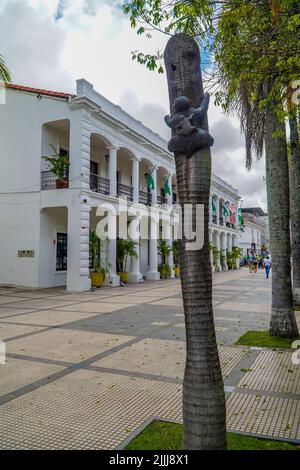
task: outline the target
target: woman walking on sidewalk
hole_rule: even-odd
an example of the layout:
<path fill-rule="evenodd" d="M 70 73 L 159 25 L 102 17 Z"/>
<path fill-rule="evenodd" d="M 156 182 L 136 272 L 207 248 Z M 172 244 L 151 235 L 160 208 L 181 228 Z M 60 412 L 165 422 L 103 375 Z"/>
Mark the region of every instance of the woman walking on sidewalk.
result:
<path fill-rule="evenodd" d="M 271 259 L 270 261 L 269 257 L 268 255 L 264 261 L 264 266 L 266 274 L 266 279 L 269 279 L 269 275 L 271 267 Z"/>

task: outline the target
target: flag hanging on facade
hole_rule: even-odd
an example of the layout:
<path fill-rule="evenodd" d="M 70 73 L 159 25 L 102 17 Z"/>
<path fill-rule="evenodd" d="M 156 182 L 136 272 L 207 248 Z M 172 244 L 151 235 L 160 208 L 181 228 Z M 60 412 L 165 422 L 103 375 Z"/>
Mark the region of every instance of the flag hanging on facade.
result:
<path fill-rule="evenodd" d="M 150 189 L 154 190 L 155 188 L 154 181 L 151 174 L 148 174 L 146 178 L 147 187 Z"/>
<path fill-rule="evenodd" d="M 165 184 L 164 185 L 164 191 L 165 195 L 171 195 L 171 190 L 169 186 L 169 176 L 166 180 Z"/>
<path fill-rule="evenodd" d="M 216 200 L 213 196 L 212 201 L 212 210 L 214 214 L 217 212 L 217 205 Z"/>
<path fill-rule="evenodd" d="M 223 215 L 226 217 L 230 216 L 229 215 L 229 211 L 227 206 L 224 202 L 223 204 Z"/>
<path fill-rule="evenodd" d="M 240 226 L 240 230 L 244 232 L 244 230 L 245 226 L 243 217 L 242 210 L 240 207 L 238 210 L 238 221 Z"/>

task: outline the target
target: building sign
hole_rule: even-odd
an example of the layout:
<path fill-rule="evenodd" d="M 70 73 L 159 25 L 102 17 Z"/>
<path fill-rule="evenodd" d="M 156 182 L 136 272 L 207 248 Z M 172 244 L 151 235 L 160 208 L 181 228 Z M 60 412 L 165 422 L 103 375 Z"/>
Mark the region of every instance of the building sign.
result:
<path fill-rule="evenodd" d="M 25 257 L 27 258 L 31 258 L 35 257 L 35 250 L 18 250 L 18 256 L 19 258 L 23 258 Z"/>

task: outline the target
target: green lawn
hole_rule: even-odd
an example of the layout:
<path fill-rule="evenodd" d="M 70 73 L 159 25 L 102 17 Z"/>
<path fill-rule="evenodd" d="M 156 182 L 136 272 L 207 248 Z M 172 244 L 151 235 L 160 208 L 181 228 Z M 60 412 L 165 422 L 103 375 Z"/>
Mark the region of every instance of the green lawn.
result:
<path fill-rule="evenodd" d="M 294 305 L 294 311 L 300 311 L 300 305 Z"/>
<path fill-rule="evenodd" d="M 149 425 L 135 438 L 126 446 L 125 450 L 182 450 L 182 441 L 183 427 L 181 424 L 177 424 L 160 421 L 154 421 Z M 279 441 L 275 441 L 250 437 L 232 433 L 227 433 L 227 444 L 228 450 L 299 450 L 300 446 L 295 446 L 285 442 Z"/>
<path fill-rule="evenodd" d="M 237 345 L 252 346 L 264 347 L 277 348 L 290 348 L 294 340 L 298 339 L 297 338 L 292 339 L 284 338 L 279 338 L 270 336 L 268 331 L 249 331 L 242 336 L 241 336 L 235 344 Z M 300 339 L 300 335 L 298 338 Z"/>

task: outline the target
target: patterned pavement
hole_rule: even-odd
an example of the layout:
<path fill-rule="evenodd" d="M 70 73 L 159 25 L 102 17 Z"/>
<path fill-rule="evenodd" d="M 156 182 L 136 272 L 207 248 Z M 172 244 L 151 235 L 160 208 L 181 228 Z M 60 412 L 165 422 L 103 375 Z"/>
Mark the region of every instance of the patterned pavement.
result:
<path fill-rule="evenodd" d="M 33 291 L 16 288 L 0 287 L 0 339 L 5 341 L 7 350 L 7 363 L 0 366 L 0 416 L 1 426 L 0 449 L 112 449 L 121 447 L 136 429 L 153 417 L 181 421 L 181 400 L 185 350 L 184 320 L 179 280 L 168 280 L 157 283 L 148 282 L 112 289 L 106 288 L 86 293 L 67 293 L 62 289 L 48 289 Z M 214 312 L 218 344 L 227 400 L 228 430 L 300 442 L 300 366 L 292 365 L 290 352 L 250 349 L 232 345 L 248 329 L 267 329 L 270 317 L 270 284 L 261 273 L 249 275 L 246 270 L 214 274 Z"/>

